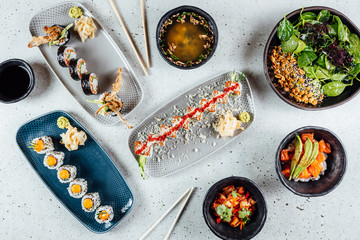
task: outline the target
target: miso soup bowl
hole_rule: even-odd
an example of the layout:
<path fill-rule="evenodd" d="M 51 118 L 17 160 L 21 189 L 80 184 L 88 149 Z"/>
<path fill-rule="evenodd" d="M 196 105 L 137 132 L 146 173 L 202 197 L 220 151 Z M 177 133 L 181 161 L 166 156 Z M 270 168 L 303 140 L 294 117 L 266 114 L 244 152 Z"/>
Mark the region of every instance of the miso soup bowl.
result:
<path fill-rule="evenodd" d="M 218 30 L 215 22 L 213 18 L 207 13 L 201 9 L 193 6 L 188 6 L 184 5 L 171 10 L 164 14 L 162 18 L 160 20 L 157 26 L 156 31 L 156 42 L 157 48 L 162 58 L 170 65 L 180 69 L 188 70 L 197 68 L 208 62 L 213 55 L 216 49 L 218 41 Z M 164 53 L 161 48 L 160 37 L 160 35 L 162 27 L 169 18 L 174 15 L 178 13 L 182 13 L 183 12 L 193 12 L 205 18 L 211 28 L 213 32 L 214 37 L 214 41 L 213 46 L 211 51 L 208 55 L 206 59 L 204 59 L 199 63 L 198 64 L 186 67 L 180 66 L 170 61 Z"/>

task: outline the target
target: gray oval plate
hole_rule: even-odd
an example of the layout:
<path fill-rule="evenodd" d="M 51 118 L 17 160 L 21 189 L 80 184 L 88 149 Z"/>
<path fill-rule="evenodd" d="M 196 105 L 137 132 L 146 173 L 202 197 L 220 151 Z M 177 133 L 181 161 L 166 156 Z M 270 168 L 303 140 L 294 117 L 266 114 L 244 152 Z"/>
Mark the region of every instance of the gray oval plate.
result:
<path fill-rule="evenodd" d="M 232 111 L 234 115 L 238 115 L 241 111 L 247 111 L 251 116 L 251 120 L 247 123 L 241 124 L 245 131 L 253 122 L 255 115 L 254 103 L 249 83 L 246 77 L 240 80 L 241 86 L 241 95 L 237 97 L 229 97 L 227 104 L 216 103 L 216 113 L 203 113 L 202 121 L 192 121 L 189 130 L 180 129 L 177 133 L 177 137 L 173 139 L 167 139 L 164 147 L 155 147 L 151 157 L 147 157 L 147 162 L 145 168 L 145 173 L 152 177 L 162 177 L 171 174 L 191 165 L 211 154 L 232 141 L 239 136 L 242 131 L 237 129 L 233 137 L 225 138 L 219 138 L 212 125 L 218 115 L 228 109 Z M 135 141 L 141 140 L 145 140 L 150 133 L 158 133 L 161 124 L 170 125 L 173 117 L 178 115 L 182 117 L 185 113 L 187 106 L 198 106 L 201 99 L 211 96 L 213 90 L 217 90 L 222 91 L 225 86 L 225 82 L 230 80 L 232 72 L 227 72 L 211 79 L 176 98 L 151 115 L 135 128 L 131 133 L 129 137 L 129 148 L 136 160 L 138 157 L 134 151 L 134 147 Z"/>
<path fill-rule="evenodd" d="M 31 19 L 29 29 L 32 36 L 46 35 L 42 29 L 45 26 L 52 26 L 56 24 L 66 26 L 71 23 L 75 23 L 75 19 L 70 18 L 68 14 L 69 9 L 74 6 L 80 7 L 83 11 L 85 15 L 93 18 L 97 27 L 95 34 L 95 38 L 89 39 L 84 43 L 82 43 L 77 33 L 72 30 L 70 32 L 71 35 L 70 40 L 66 45 L 74 47 L 77 52 L 77 56 L 82 58 L 86 61 L 88 71 L 96 73 L 99 77 L 100 93 L 113 89 L 111 84 L 115 81 L 119 67 L 123 67 L 123 75 L 124 83 L 118 94 L 123 102 L 124 106 L 122 113 L 124 117 L 131 112 L 142 100 L 143 93 L 134 72 L 123 54 L 110 36 L 96 20 L 96 19 L 82 4 L 75 2 L 66 2 L 55 5 L 38 13 Z M 41 53 L 50 68 L 55 75 L 88 113 L 93 116 L 98 109 L 98 105 L 86 101 L 89 100 L 99 99 L 97 95 L 85 95 L 82 90 L 80 81 L 74 81 L 69 74 L 68 68 L 61 67 L 57 60 L 57 46 L 48 47 L 47 43 L 38 47 Z M 112 125 L 121 121 L 116 117 L 96 115 L 95 119 L 100 123 L 106 125 Z"/>

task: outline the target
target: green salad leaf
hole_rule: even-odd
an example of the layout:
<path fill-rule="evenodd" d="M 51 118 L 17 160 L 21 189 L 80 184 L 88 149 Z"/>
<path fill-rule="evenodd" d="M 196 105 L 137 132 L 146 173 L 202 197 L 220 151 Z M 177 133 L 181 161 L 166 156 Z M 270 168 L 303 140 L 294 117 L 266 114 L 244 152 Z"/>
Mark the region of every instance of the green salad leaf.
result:
<path fill-rule="evenodd" d="M 327 10 L 322 10 L 317 16 L 316 20 L 322 22 L 327 22 L 330 18 L 330 12 Z"/>
<path fill-rule="evenodd" d="M 345 86 L 349 86 L 351 84 L 346 84 L 342 82 L 338 81 L 332 81 L 334 82 L 325 83 L 327 84 L 323 85 L 323 92 L 326 96 L 333 97 L 339 96 L 344 90 L 347 87 Z"/>
<path fill-rule="evenodd" d="M 277 35 L 281 42 L 282 41 L 286 41 L 290 39 L 290 38 L 294 33 L 294 28 L 290 21 L 286 19 L 286 15 L 284 15 L 284 17 L 283 21 L 281 21 L 277 29 Z"/>
<path fill-rule="evenodd" d="M 293 35 L 286 41 L 282 41 L 281 44 L 282 50 L 287 53 L 291 53 L 295 51 L 297 48 L 299 43 L 299 39 L 294 35 Z"/>
<path fill-rule="evenodd" d="M 302 52 L 301 52 L 298 58 L 298 64 L 301 68 L 309 65 L 315 60 L 317 59 L 317 55 L 313 52 L 309 51 L 304 51 Z"/>
<path fill-rule="evenodd" d="M 342 42 L 344 42 L 349 41 L 347 27 L 344 25 L 339 17 L 334 15 L 334 19 L 336 20 L 338 25 L 337 32 L 338 40 Z"/>

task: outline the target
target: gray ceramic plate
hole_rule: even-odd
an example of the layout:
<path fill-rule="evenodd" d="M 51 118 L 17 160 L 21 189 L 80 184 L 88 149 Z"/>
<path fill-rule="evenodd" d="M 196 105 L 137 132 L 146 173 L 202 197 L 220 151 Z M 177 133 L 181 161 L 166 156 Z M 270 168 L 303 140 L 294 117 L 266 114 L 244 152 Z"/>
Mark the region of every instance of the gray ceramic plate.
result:
<path fill-rule="evenodd" d="M 32 36 L 45 35 L 42 29 L 44 25 L 51 26 L 57 24 L 65 26 L 76 21 L 68 16 L 68 12 L 71 7 L 76 6 L 80 7 L 83 11 L 85 15 L 92 17 L 95 21 L 97 28 L 94 39 L 89 39 L 84 43 L 82 43 L 77 33 L 72 30 L 70 32 L 71 36 L 70 40 L 66 45 L 74 47 L 77 52 L 77 56 L 82 58 L 86 61 L 88 71 L 96 73 L 99 78 L 100 92 L 108 91 L 112 89 L 112 84 L 115 81 L 119 67 L 123 67 L 123 74 L 124 84 L 118 94 L 123 102 L 124 106 L 122 113 L 124 117 L 133 110 L 141 102 L 143 95 L 142 90 L 133 71 L 125 57 L 113 40 L 97 21 L 95 17 L 82 4 L 75 2 L 66 2 L 51 7 L 40 12 L 31 19 L 29 28 Z M 83 93 L 81 86 L 80 81 L 75 81 L 70 77 L 68 68 L 64 68 L 60 66 L 57 60 L 57 51 L 58 47 L 54 46 L 50 48 L 46 43 L 38 48 L 50 68 L 55 75 L 88 113 L 93 116 L 98 108 L 97 104 L 87 102 L 87 100 L 93 100 L 99 97 L 95 95 L 88 96 Z M 100 123 L 106 125 L 112 125 L 118 123 L 120 119 L 116 117 L 96 115 L 95 119 Z"/>
<path fill-rule="evenodd" d="M 216 104 L 217 113 L 204 113 L 200 122 L 196 121 L 192 122 L 193 126 L 187 131 L 183 129 L 179 130 L 176 138 L 166 140 L 165 146 L 158 148 L 160 151 L 153 151 L 152 157 L 148 157 L 144 172 L 151 177 L 162 177 L 173 173 L 191 165 L 208 156 L 238 137 L 242 131 L 237 130 L 233 137 L 225 138 L 219 138 L 212 125 L 220 112 L 229 109 L 236 115 L 243 111 L 247 111 L 251 116 L 251 120 L 247 123 L 242 124 L 245 130 L 251 125 L 254 119 L 255 115 L 254 103 L 248 79 L 244 78 L 240 81 L 241 85 L 241 95 L 238 97 L 229 97 L 228 101 L 224 106 L 221 102 Z M 141 140 L 141 136 L 146 136 L 151 133 L 157 133 L 161 124 L 171 125 L 172 118 L 176 115 L 183 116 L 188 105 L 198 106 L 201 98 L 205 98 L 212 94 L 212 90 L 223 90 L 225 86 L 225 82 L 230 80 L 232 72 L 227 72 L 211 79 L 176 98 L 151 115 L 135 128 L 130 135 L 129 140 L 129 147 L 135 158 L 138 158 L 134 151 L 134 147 L 135 141 Z"/>

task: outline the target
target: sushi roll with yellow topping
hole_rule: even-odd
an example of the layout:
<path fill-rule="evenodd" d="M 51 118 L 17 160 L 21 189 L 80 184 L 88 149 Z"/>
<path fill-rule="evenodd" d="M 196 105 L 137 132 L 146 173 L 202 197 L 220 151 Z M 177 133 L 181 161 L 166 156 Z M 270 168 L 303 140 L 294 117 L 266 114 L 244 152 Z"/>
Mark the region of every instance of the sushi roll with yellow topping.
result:
<path fill-rule="evenodd" d="M 30 148 L 34 150 L 36 152 L 40 154 L 44 154 L 50 151 L 54 150 L 54 146 L 51 137 L 47 136 L 43 136 L 38 138 L 33 139 L 29 147 Z"/>
<path fill-rule="evenodd" d="M 77 178 L 69 184 L 68 191 L 71 197 L 78 198 L 82 198 L 87 192 L 87 182 L 85 179 L 81 178 Z"/>
<path fill-rule="evenodd" d="M 60 182 L 63 183 L 68 183 L 72 181 L 76 178 L 77 170 L 78 169 L 74 166 L 70 165 L 63 165 L 58 169 L 57 176 Z"/>
<path fill-rule="evenodd" d="M 43 161 L 44 166 L 45 166 L 50 169 L 57 169 L 61 166 L 62 166 L 64 158 L 64 153 L 59 151 L 51 151 L 47 153 L 46 154 Z"/>
<path fill-rule="evenodd" d="M 96 211 L 95 216 L 95 220 L 99 223 L 107 223 L 109 222 L 113 219 L 114 215 L 113 209 L 112 207 L 108 205 L 103 205 L 105 206 L 100 206 Z"/>
<path fill-rule="evenodd" d="M 82 199 L 82 209 L 86 212 L 91 212 L 95 211 L 95 209 L 99 207 L 101 202 L 100 199 L 99 193 L 95 192 L 96 193 L 89 193 L 85 194 L 85 195 Z"/>

